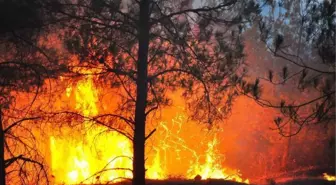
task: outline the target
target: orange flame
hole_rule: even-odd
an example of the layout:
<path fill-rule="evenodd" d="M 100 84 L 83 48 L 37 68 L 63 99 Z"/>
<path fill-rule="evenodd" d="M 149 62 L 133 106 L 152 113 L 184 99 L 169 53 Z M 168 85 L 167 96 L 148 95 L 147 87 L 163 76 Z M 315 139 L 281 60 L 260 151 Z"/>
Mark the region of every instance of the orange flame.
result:
<path fill-rule="evenodd" d="M 323 173 L 324 180 L 325 179 L 329 181 L 336 181 L 336 177 L 334 175 L 330 175 L 326 173 Z"/>
<path fill-rule="evenodd" d="M 208 148 L 206 152 L 206 159 L 204 164 L 201 164 L 197 163 L 190 168 L 188 174 L 189 172 L 189 177 L 193 177 L 195 175 L 193 174 L 198 174 L 204 179 L 220 179 L 233 180 L 239 182 L 243 182 L 249 184 L 249 180 L 248 179 L 244 180 L 241 178 L 241 175 L 238 170 L 237 172 L 231 175 L 225 172 L 225 168 L 223 169 L 221 165 L 221 161 L 219 153 L 216 149 L 218 142 L 216 137 L 214 137 L 214 139 L 208 143 Z"/>
<path fill-rule="evenodd" d="M 88 120 L 83 123 L 84 134 L 80 136 L 70 128 L 66 131 L 66 135 L 62 137 L 50 136 L 51 163 L 51 168 L 57 185 L 62 183 L 69 184 L 81 183 L 86 184 L 108 182 L 121 180 L 127 178 L 132 178 L 132 144 L 130 140 L 124 136 L 115 132 L 107 131 L 105 127 L 95 126 Z M 183 115 L 179 113 L 172 121 L 172 125 L 167 125 L 164 121 L 159 123 L 157 130 L 162 130 L 153 137 L 155 138 L 159 137 L 153 147 L 155 153 L 150 164 L 146 162 L 146 177 L 149 179 L 165 179 L 169 178 L 167 167 L 167 154 L 170 146 L 175 145 L 174 150 L 177 156 L 177 160 L 181 160 L 180 151 L 185 150 L 192 154 L 192 159 L 188 162 L 194 162 L 190 164 L 188 172 L 182 176 L 187 179 L 192 179 L 198 174 L 204 179 L 210 178 L 215 179 L 225 179 L 248 183 L 248 180 L 243 180 L 239 171 L 233 173 L 228 169 L 222 167 L 220 154 L 216 147 L 219 142 L 216 135 L 207 143 L 207 147 L 204 164 L 200 162 L 200 154 L 190 147 L 186 141 L 178 135 L 183 129 Z M 78 82 L 76 86 L 67 88 L 66 94 L 69 98 L 73 93 L 75 97 L 75 109 L 79 111 L 85 116 L 94 116 L 99 114 L 97 106 L 99 92 L 95 86 L 92 77 L 88 76 Z M 172 134 L 173 129 L 176 133 Z"/>

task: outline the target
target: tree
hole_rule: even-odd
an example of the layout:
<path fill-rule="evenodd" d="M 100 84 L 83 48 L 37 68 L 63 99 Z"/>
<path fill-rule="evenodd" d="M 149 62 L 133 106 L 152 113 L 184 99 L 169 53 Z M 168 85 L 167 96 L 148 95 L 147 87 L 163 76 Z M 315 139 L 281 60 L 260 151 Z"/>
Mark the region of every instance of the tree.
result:
<path fill-rule="evenodd" d="M 247 84 L 242 80 L 246 71 L 242 69 L 244 58 L 241 34 L 259 11 L 258 6 L 254 1 L 223 0 L 200 3 L 187 0 L 181 1 L 164 1 L 146 0 L 118 1 L 84 0 L 75 2 L 71 1 L 61 1 L 50 4 L 51 11 L 58 13 L 58 18 L 70 20 L 64 22 L 66 33 L 66 44 L 69 51 L 78 57 L 78 63 L 74 62 L 70 67 L 74 71 L 82 75 L 97 75 L 99 79 L 115 88 L 121 88 L 118 109 L 109 115 L 116 120 L 122 121 L 132 131 L 131 136 L 133 144 L 133 184 L 145 184 L 145 141 L 153 134 L 155 130 L 146 134 L 146 118 L 162 106 L 169 105 L 170 101 L 165 95 L 176 88 L 183 89 L 183 95 L 187 100 L 193 118 L 207 123 L 211 123 L 219 119 L 225 118 L 230 111 L 230 106 L 238 93 L 234 87 L 238 84 Z M 249 92 L 254 87 L 250 85 L 244 89 Z M 113 122 L 109 122 L 107 126 L 114 128 Z"/>
<path fill-rule="evenodd" d="M 52 19 L 46 13 L 42 11 L 42 3 L 39 1 L 4 1 L 0 2 L 0 38 L 0 140 L 0 184 L 4 185 L 8 182 L 15 183 L 46 183 L 41 178 L 47 179 L 47 173 L 44 167 L 42 159 L 34 145 L 36 140 L 29 124 L 41 119 L 41 115 L 32 114 L 33 112 L 32 108 L 37 96 L 40 91 L 45 79 L 55 77 L 58 71 L 64 71 L 64 66 L 59 65 L 58 58 L 55 57 L 57 53 L 54 49 L 41 43 L 41 38 L 51 26 Z M 33 95 L 29 102 L 16 101 L 17 95 L 24 92 Z M 35 175 L 28 175 L 32 172 Z"/>
<path fill-rule="evenodd" d="M 264 8 L 269 10 L 269 15 L 265 14 L 259 23 L 260 35 L 261 41 L 265 43 L 268 51 L 272 53 L 274 57 L 280 59 L 284 66 L 277 77 L 271 69 L 266 78 L 260 78 L 276 86 L 285 85 L 290 88 L 297 88 L 299 96 L 289 104 L 283 99 L 278 104 L 265 99 L 259 99 L 258 101 L 261 105 L 280 109 L 283 116 L 275 119 L 276 125 L 282 135 L 289 137 L 298 134 L 305 125 L 326 124 L 335 122 L 335 18 L 335 0 L 315 1 L 290 1 L 282 0 L 280 1 L 265 1 Z"/>

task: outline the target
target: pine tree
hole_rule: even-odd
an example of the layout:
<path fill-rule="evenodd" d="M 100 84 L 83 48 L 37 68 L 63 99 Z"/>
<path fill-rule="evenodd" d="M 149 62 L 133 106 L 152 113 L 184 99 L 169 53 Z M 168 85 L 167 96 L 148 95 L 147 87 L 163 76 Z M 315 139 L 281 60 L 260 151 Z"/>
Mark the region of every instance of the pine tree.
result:
<path fill-rule="evenodd" d="M 78 57 L 79 62 L 72 66 L 75 71 L 82 74 L 79 69 L 90 69 L 92 75 L 97 75 L 105 84 L 115 88 L 120 88 L 127 95 L 121 97 L 118 114 L 114 113 L 115 118 L 124 121 L 133 131 L 132 135 L 133 149 L 133 184 L 145 184 L 145 143 L 149 136 L 153 134 L 155 130 L 146 135 L 146 124 L 148 115 L 153 114 L 157 109 L 170 103 L 167 93 L 177 89 L 183 89 L 183 94 L 189 103 L 189 109 L 192 114 L 192 118 L 207 123 L 212 123 L 219 119 L 225 118 L 230 111 L 230 107 L 234 99 L 238 94 L 235 88 L 238 84 L 243 84 L 243 78 L 246 72 L 242 68 L 244 60 L 242 33 L 254 19 L 259 12 L 259 6 L 253 1 L 222 0 L 218 1 L 207 1 L 203 3 L 197 3 L 189 0 L 179 1 L 133 0 L 129 1 L 82 0 L 77 2 L 69 1 L 60 1 L 52 5 L 59 18 L 69 20 L 64 23 L 66 34 L 66 45 L 69 51 Z M 251 91 L 254 86 L 250 86 L 246 90 Z"/>

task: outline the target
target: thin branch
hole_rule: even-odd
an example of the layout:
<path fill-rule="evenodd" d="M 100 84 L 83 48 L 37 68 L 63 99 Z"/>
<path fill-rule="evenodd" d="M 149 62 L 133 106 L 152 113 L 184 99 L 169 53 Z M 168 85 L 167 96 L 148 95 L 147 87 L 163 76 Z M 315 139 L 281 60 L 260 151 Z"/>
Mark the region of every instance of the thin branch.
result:
<path fill-rule="evenodd" d="M 145 142 L 149 137 L 150 139 L 151 134 L 152 136 L 156 130 L 157 129 L 153 129 L 145 138 Z"/>
<path fill-rule="evenodd" d="M 125 117 L 120 115 L 114 114 L 101 114 L 103 115 L 99 115 L 92 118 L 94 120 L 96 120 L 100 118 L 109 116 L 114 117 L 115 117 L 122 120 L 128 124 L 133 130 L 134 128 L 134 126 L 135 122 L 133 120 L 125 118 Z"/>
<path fill-rule="evenodd" d="M 33 117 L 29 118 L 24 118 L 18 121 L 14 122 L 5 129 L 4 128 L 4 133 L 6 133 L 11 129 L 21 123 L 25 121 L 34 120 L 42 118 L 40 117 Z"/>
<path fill-rule="evenodd" d="M 135 82 L 136 80 L 136 79 L 134 75 L 136 73 L 132 70 L 128 71 L 130 72 L 121 71 L 120 69 L 116 69 L 110 68 L 106 70 L 109 72 L 110 72 L 114 73 L 118 75 L 122 75 L 127 76 L 134 80 Z"/>
<path fill-rule="evenodd" d="M 116 75 L 122 85 L 123 88 L 127 94 L 131 99 L 133 102 L 136 102 L 135 98 L 133 97 L 131 93 L 126 87 L 122 79 L 121 79 L 119 75 Z"/>
<path fill-rule="evenodd" d="M 181 11 L 176 12 L 163 16 L 158 19 L 154 19 L 154 20 L 151 24 L 151 25 L 155 25 L 155 24 L 160 22 L 166 19 L 169 19 L 175 16 L 183 14 L 191 13 L 195 13 L 197 14 L 207 12 L 219 10 L 225 7 L 230 6 L 236 3 L 236 0 L 233 0 L 226 3 L 222 4 L 221 4 L 217 6 L 213 7 L 206 7 L 190 9 L 186 9 Z"/>
<path fill-rule="evenodd" d="M 281 58 L 294 64 L 300 67 L 312 70 L 313 71 L 317 72 L 331 75 L 335 75 L 335 72 L 325 71 L 320 70 L 306 65 L 301 64 L 291 59 L 289 59 L 289 58 L 279 54 L 269 46 L 266 43 L 267 48 L 274 54 L 274 56 Z M 285 54 L 286 54 L 283 50 L 282 52 Z M 302 60 L 301 57 L 300 60 Z"/>
<path fill-rule="evenodd" d="M 198 77 L 190 71 L 183 69 L 176 68 L 172 68 L 170 69 L 169 69 L 159 72 L 148 77 L 148 81 L 151 81 L 156 78 L 160 76 L 164 75 L 168 73 L 175 72 L 180 72 L 185 73 L 189 75 L 191 75 L 197 78 L 200 78 Z"/>
<path fill-rule="evenodd" d="M 263 77 L 260 77 L 258 78 L 269 82 L 274 85 L 282 85 L 284 84 L 289 80 L 300 74 L 305 69 L 302 69 L 297 72 L 289 76 L 281 81 L 277 82 L 269 81 L 271 80 Z"/>
<path fill-rule="evenodd" d="M 252 96 L 247 93 L 243 92 L 242 90 L 236 89 L 240 92 L 246 96 L 255 100 L 256 100 L 257 103 L 263 106 L 265 106 L 273 108 L 287 108 L 291 107 L 293 108 L 302 107 L 310 104 L 327 97 L 332 96 L 330 95 L 335 94 L 335 91 L 332 91 L 324 95 L 308 101 L 304 103 L 295 105 L 287 106 L 279 106 L 275 105 L 268 101 L 263 99 L 256 99 L 256 98 Z"/>
<path fill-rule="evenodd" d="M 147 116 L 148 115 L 153 111 L 157 110 L 157 109 L 160 107 L 156 106 L 151 108 L 147 111 L 146 111 L 145 115 Z"/>
<path fill-rule="evenodd" d="M 66 111 L 62 111 L 64 112 L 51 113 L 51 116 L 62 115 L 60 114 L 72 115 L 80 117 L 87 120 L 87 121 L 91 121 L 95 122 L 112 130 L 126 137 L 131 141 L 133 140 L 132 136 L 128 133 L 120 130 L 109 125 L 97 119 L 104 116 L 110 116 L 118 118 L 126 122 L 127 123 L 132 123 L 134 122 L 120 115 L 111 114 L 107 114 L 99 116 L 93 117 L 93 118 L 74 112 Z M 133 127 L 129 124 L 127 125 L 130 125 L 132 129 Z"/>
<path fill-rule="evenodd" d="M 82 21 L 90 22 L 90 23 L 106 27 L 107 28 L 108 28 L 124 32 L 128 33 L 134 36 L 136 36 L 136 33 L 134 33 L 130 31 L 127 29 L 123 29 L 123 26 L 122 25 L 120 26 L 107 24 L 92 20 L 92 19 L 85 18 L 83 17 L 77 16 L 67 13 L 63 11 L 59 11 L 59 13 L 60 13 L 74 19 Z"/>
<path fill-rule="evenodd" d="M 102 169 L 95 173 L 90 176 L 82 181 L 80 184 L 81 184 L 93 177 L 98 175 L 104 172 L 109 171 L 118 170 L 127 171 L 131 171 L 132 173 L 132 169 L 128 168 L 107 168 L 111 163 L 119 158 L 126 158 L 132 160 L 134 160 L 131 157 L 127 156 L 118 156 L 116 157 L 115 157 L 106 164 Z"/>
<path fill-rule="evenodd" d="M 13 157 L 9 159 L 5 160 L 5 168 L 9 167 L 10 165 L 16 161 L 21 157 L 24 155 L 18 155 L 20 156 Z"/>

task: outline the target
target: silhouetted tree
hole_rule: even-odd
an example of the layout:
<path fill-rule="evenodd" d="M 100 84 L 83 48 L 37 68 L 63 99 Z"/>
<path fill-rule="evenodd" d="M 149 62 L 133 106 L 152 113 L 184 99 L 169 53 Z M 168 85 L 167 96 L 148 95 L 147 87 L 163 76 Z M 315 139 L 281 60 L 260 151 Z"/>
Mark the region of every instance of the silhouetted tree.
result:
<path fill-rule="evenodd" d="M 47 12 L 42 11 L 43 1 L 27 1 L 23 0 L 17 1 L 8 0 L 0 2 L 0 104 L 0 184 L 5 185 L 7 181 L 15 184 L 20 183 L 24 184 L 31 183 L 37 184 L 42 183 L 44 184 L 49 181 L 43 181 L 40 177 L 47 178 L 47 174 L 37 150 L 34 146 L 35 142 L 35 138 L 28 124 L 41 118 L 40 116 L 31 116 L 31 109 L 36 99 L 37 95 L 42 89 L 40 88 L 46 79 L 54 77 L 58 71 L 63 71 L 66 69 L 58 63 L 58 58 L 55 57 L 57 53 L 52 47 L 42 44 L 41 40 L 42 36 L 46 36 L 48 28 L 52 25 L 53 21 Z M 16 102 L 17 94 L 23 92 L 33 94 L 33 98 L 24 102 Z"/>
<path fill-rule="evenodd" d="M 261 79 L 277 86 L 282 86 L 289 85 L 282 90 L 297 89 L 299 96 L 289 95 L 296 99 L 281 100 L 277 103 L 271 100 L 263 99 L 258 99 L 258 103 L 264 106 L 280 109 L 282 116 L 275 119 L 274 121 L 281 135 L 288 137 L 298 134 L 305 125 L 326 124 L 335 123 L 335 25 L 336 21 L 335 16 L 335 0 L 317 1 L 319 0 L 297 1 L 279 0 L 281 1 L 264 1 L 263 8 L 264 12 L 259 23 L 261 41 L 265 43 L 268 51 L 272 53 L 274 57 L 281 59 L 283 67 L 278 74 L 270 70 L 267 77 Z M 259 86 L 256 90 L 260 90 Z"/>
<path fill-rule="evenodd" d="M 234 87 L 239 84 L 246 84 L 245 91 L 249 92 L 253 89 L 253 85 L 247 85 L 242 79 L 246 71 L 241 68 L 244 60 L 243 46 L 241 34 L 259 11 L 258 6 L 254 1 L 221 0 L 215 1 L 207 1 L 203 3 L 189 0 L 179 1 L 134 0 L 126 1 L 84 0 L 80 1 L 61 1 L 50 4 L 53 11 L 58 13 L 58 18 L 70 20 L 64 23 L 66 32 L 66 45 L 69 51 L 78 56 L 78 63 L 74 62 L 71 67 L 73 71 L 83 75 L 96 75 L 108 85 L 114 88 L 119 88 L 120 102 L 118 102 L 119 110 L 109 115 L 124 122 L 127 128 L 132 131 L 130 137 L 133 143 L 133 184 L 145 184 L 145 142 L 155 130 L 146 134 L 146 118 L 157 109 L 170 103 L 166 94 L 177 88 L 184 89 L 183 95 L 188 101 L 188 107 L 192 113 L 192 118 L 208 123 L 225 118 L 230 111 L 230 107 L 234 99 L 238 94 Z M 114 128 L 112 121 L 105 125 Z"/>

